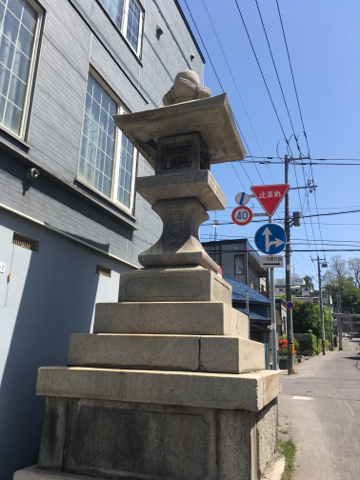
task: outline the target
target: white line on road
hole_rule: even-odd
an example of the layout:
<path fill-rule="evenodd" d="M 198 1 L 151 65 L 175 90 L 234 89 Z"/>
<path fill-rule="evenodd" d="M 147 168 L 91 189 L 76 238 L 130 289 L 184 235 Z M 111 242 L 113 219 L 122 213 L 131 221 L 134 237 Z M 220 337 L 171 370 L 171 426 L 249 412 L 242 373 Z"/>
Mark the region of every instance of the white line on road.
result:
<path fill-rule="evenodd" d="M 314 398 L 313 397 L 297 396 L 293 396 L 292 398 L 296 400 L 314 400 Z"/>

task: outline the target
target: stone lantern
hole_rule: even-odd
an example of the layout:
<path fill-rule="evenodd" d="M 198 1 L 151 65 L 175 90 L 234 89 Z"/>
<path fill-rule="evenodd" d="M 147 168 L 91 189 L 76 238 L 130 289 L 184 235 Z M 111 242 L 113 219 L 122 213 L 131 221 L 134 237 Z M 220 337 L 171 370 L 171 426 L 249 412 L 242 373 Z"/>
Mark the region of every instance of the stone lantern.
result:
<path fill-rule="evenodd" d="M 190 94 L 199 88 L 197 75 L 193 72 L 185 71 L 178 74 L 173 88 L 164 98 L 168 103 L 170 92 L 174 104 L 159 109 L 140 112 L 128 115 L 116 115 L 114 118 L 117 125 L 155 169 L 155 176 L 137 178 L 137 192 L 152 204 L 152 208 L 161 217 L 164 226 L 162 236 L 154 246 L 139 256 L 139 261 L 144 267 L 201 266 L 216 272 L 218 267 L 201 246 L 198 236 L 199 227 L 208 217 L 206 210 L 224 210 L 225 200 L 223 195 L 210 172 L 211 164 L 244 159 L 246 154 L 237 129 L 225 94 L 194 101 L 190 95 L 185 97 L 184 84 L 188 88 Z M 210 90 L 204 89 L 203 96 L 210 96 Z M 173 92 L 179 82 L 183 82 L 178 91 Z"/>
<path fill-rule="evenodd" d="M 158 241 L 138 257 L 144 268 L 120 274 L 119 303 L 97 304 L 94 325 L 94 334 L 73 334 L 70 339 L 67 367 L 42 367 L 38 373 L 37 394 L 47 396 L 45 419 L 38 465 L 15 473 L 14 480 L 76 479 L 98 477 L 152 480 L 257 480 L 262 475 L 277 449 L 276 398 L 281 390 L 281 372 L 265 370 L 264 345 L 249 340 L 249 318 L 233 308 L 231 287 L 216 273 L 219 266 L 206 254 L 199 241 L 198 228 L 208 217 L 206 210 L 224 210 L 225 200 L 210 171 L 211 164 L 244 159 L 245 153 L 225 94 L 211 97 L 208 89 L 200 86 L 194 72 L 180 72 L 173 87 L 165 96 L 163 108 L 113 117 L 117 125 L 155 169 L 155 175 L 137 179 L 137 191 L 149 202 L 163 220 L 163 231 Z"/>

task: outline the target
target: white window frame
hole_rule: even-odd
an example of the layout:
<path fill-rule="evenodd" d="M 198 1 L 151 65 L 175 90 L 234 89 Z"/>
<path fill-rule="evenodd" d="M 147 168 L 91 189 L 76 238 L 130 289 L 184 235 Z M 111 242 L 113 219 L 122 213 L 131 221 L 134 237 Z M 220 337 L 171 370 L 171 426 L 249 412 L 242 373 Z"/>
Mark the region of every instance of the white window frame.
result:
<path fill-rule="evenodd" d="M 77 175 L 75 179 L 100 196 L 113 204 L 128 214 L 133 215 L 135 196 L 135 185 L 139 151 L 134 146 L 134 150 L 131 179 L 130 203 L 129 207 L 117 200 L 117 194 L 121 148 L 122 136 L 123 134 L 120 129 L 116 126 L 115 135 L 114 156 L 113 160 L 112 179 L 110 197 L 108 197 L 91 185 L 87 183 L 85 179 L 81 178 Z M 116 94 L 94 69 L 90 68 L 89 73 L 100 85 L 117 105 L 117 114 L 123 114 L 130 113 L 129 109 L 125 106 L 121 100 Z M 83 114 L 83 119 L 81 129 L 81 135 L 78 158 L 78 162 L 77 173 L 79 168 L 83 130 L 83 126 L 85 118 L 85 113 L 86 95 L 85 93 L 85 98 Z M 87 91 L 87 82 L 86 84 L 86 93 Z"/>
<path fill-rule="evenodd" d="M 31 98 L 31 94 L 34 82 L 34 77 L 36 61 L 39 45 L 40 34 L 44 13 L 40 6 L 32 0 L 25 0 L 37 13 L 36 28 L 34 34 L 34 42 L 31 55 L 31 59 L 29 68 L 28 81 L 26 90 L 24 103 L 21 122 L 20 130 L 19 134 L 18 134 L 4 125 L 3 123 L 0 123 L 0 129 L 2 129 L 11 135 L 12 135 L 25 141 L 25 138 L 27 133 L 29 110 Z"/>
<path fill-rule="evenodd" d="M 144 9 L 141 3 L 137 0 L 132 0 L 140 11 L 138 42 L 137 49 L 135 50 L 129 41 L 126 36 L 127 34 L 128 17 L 130 2 L 130 0 L 123 0 L 123 4 L 122 19 L 120 29 L 111 17 L 104 6 L 99 0 L 99 2 L 104 10 L 108 13 L 107 14 L 116 27 L 118 28 L 124 38 L 131 48 L 136 54 L 139 58 L 141 56 L 142 46 L 143 31 L 144 17 Z"/>

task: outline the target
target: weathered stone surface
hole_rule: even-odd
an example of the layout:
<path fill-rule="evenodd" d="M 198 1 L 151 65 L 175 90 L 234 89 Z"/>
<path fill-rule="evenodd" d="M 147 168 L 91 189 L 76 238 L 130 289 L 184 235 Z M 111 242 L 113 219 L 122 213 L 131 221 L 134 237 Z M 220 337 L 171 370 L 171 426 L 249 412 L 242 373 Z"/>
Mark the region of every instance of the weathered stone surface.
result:
<path fill-rule="evenodd" d="M 256 414 L 252 412 L 240 411 L 229 411 L 225 410 L 219 412 L 219 478 L 222 479 L 251 480 L 257 480 L 256 433 Z"/>
<path fill-rule="evenodd" d="M 209 211 L 225 209 L 225 198 L 214 178 L 209 170 L 202 170 L 195 172 L 180 172 L 164 175 L 158 175 L 136 178 L 136 191 L 151 204 L 161 200 L 183 198 L 197 198 L 205 210 Z"/>
<path fill-rule="evenodd" d="M 176 75 L 175 79 L 174 84 L 168 92 L 164 95 L 163 99 L 163 103 L 165 106 L 188 101 L 196 99 L 208 98 L 211 94 L 211 89 L 204 87 L 200 86 L 199 75 L 198 77 L 197 73 L 191 70 L 183 70 Z"/>
<path fill-rule="evenodd" d="M 94 480 L 94 477 L 80 475 L 51 470 L 42 470 L 36 465 L 30 467 L 20 470 L 14 473 L 13 480 Z M 105 480 L 104 477 L 98 477 L 98 480 Z"/>
<path fill-rule="evenodd" d="M 212 373 L 240 373 L 264 369 L 265 365 L 264 346 L 259 343 L 237 337 L 162 335 L 116 334 L 72 334 L 70 340 L 68 359 L 68 366 L 152 369 L 190 371 L 204 371 Z"/>
<path fill-rule="evenodd" d="M 277 443 L 276 406 L 273 400 L 271 403 L 258 413 L 257 423 L 256 428 L 257 428 L 258 446 L 258 467 L 261 474 L 264 472 L 274 453 L 276 453 L 278 447 Z"/>
<path fill-rule="evenodd" d="M 39 464 L 44 468 L 62 469 L 64 460 L 64 451 L 66 443 L 66 439 L 70 416 L 70 404 L 71 400 L 69 398 L 51 397 L 46 397 L 46 405 L 45 416 L 42 434 L 39 458 Z"/>
<path fill-rule="evenodd" d="M 121 274 L 119 294 L 119 301 L 122 302 L 130 301 L 146 302 L 201 301 L 221 301 L 228 305 L 232 305 L 231 290 L 231 286 L 218 275 L 211 271 L 200 267 L 196 268 L 190 268 L 164 269 L 160 268 L 148 269 L 126 272 Z"/>
<path fill-rule="evenodd" d="M 199 336 L 119 334 L 72 334 L 70 340 L 68 358 L 68 366 L 90 366 L 99 367 L 122 368 L 159 369 L 168 370 L 197 371 L 199 367 Z"/>
<path fill-rule="evenodd" d="M 282 376 L 280 375 L 275 375 L 273 376 L 269 375 L 266 382 L 264 383 L 263 398 L 263 402 L 264 406 L 269 404 L 282 390 Z M 279 370 L 275 371 L 273 373 L 277 373 L 281 371 Z M 266 372 L 272 373 L 272 371 L 267 370 Z"/>
<path fill-rule="evenodd" d="M 139 255 L 139 262 L 145 267 L 158 267 L 201 266 L 212 271 L 217 272 L 218 266 L 205 251 L 198 238 L 200 224 L 209 218 L 201 203 L 195 198 L 180 199 L 170 200 L 156 202 L 152 207 L 154 211 L 158 214 L 163 222 L 163 230 L 160 239 L 151 247 Z"/>
<path fill-rule="evenodd" d="M 208 302 L 130 302 L 97 304 L 95 312 L 94 333 L 133 333 L 197 335 L 229 335 L 249 338 L 249 321 L 246 315 L 221 302 Z"/>
<path fill-rule="evenodd" d="M 160 404 L 223 409 L 239 409 L 257 411 L 261 410 L 266 405 L 264 401 L 264 391 L 268 403 L 281 392 L 281 372 L 264 370 L 255 373 L 239 374 L 218 374 L 194 372 L 169 372 L 157 371 L 64 367 L 44 367 L 39 369 L 37 385 L 37 394 L 48 396 L 64 396 L 64 397 Z M 272 383 L 273 398 L 270 397 L 268 385 Z"/>
<path fill-rule="evenodd" d="M 119 475 L 144 478 L 173 478 L 193 480 L 211 478 L 216 478 L 216 412 L 206 409 L 179 408 L 151 405 L 139 405 L 110 402 L 97 402 L 86 400 L 80 400 L 75 403 L 72 414 L 71 429 L 66 450 L 66 470 L 71 472 L 98 475 L 109 475 L 115 472 Z"/>
<path fill-rule="evenodd" d="M 158 479 L 164 478 L 220 480 L 257 480 L 271 460 L 276 447 L 275 436 L 275 406 L 273 402 L 259 412 L 239 410 L 221 410 L 148 404 L 80 399 L 73 399 L 71 403 L 71 414 L 66 442 L 63 446 L 64 467 L 68 473 L 40 469 L 34 466 L 15 473 L 13 480 L 89 480 L 95 477 L 147 478 Z M 43 456 L 49 459 L 52 445 L 45 443 Z M 55 398 L 51 400 L 57 411 L 61 410 L 62 406 L 56 407 L 56 402 L 63 402 L 62 398 Z M 57 415 L 55 422 L 63 422 Z"/>
<path fill-rule="evenodd" d="M 244 159 L 246 154 L 225 93 L 210 98 L 186 102 L 152 110 L 148 110 L 124 115 L 114 115 L 115 123 L 124 133 L 151 165 L 155 168 L 156 148 L 156 143 L 160 138 L 192 132 L 198 132 L 208 147 L 212 164 Z"/>
<path fill-rule="evenodd" d="M 250 340 L 237 337 L 228 337 L 200 336 L 200 358 L 201 366 L 204 371 L 213 372 L 240 373 L 265 369 L 265 358 L 264 345 Z"/>

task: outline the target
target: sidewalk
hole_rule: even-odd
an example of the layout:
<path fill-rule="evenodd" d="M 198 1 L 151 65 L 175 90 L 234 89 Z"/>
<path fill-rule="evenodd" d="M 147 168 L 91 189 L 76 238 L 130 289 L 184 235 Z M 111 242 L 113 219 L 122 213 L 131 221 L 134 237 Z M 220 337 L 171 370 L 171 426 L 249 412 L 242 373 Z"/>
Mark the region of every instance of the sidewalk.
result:
<path fill-rule="evenodd" d="M 360 368 L 355 367 L 360 362 L 360 358 L 357 362 L 356 342 L 348 343 L 345 339 L 343 351 L 327 351 L 325 356 L 321 354 L 295 366 L 296 375 L 288 375 L 287 370 L 282 370 L 283 378 L 283 391 L 279 398 L 279 439 L 285 440 L 292 439 L 297 449 L 295 459 L 296 468 L 292 480 L 348 480 L 354 478 L 359 478 L 360 466 L 360 459 L 358 455 L 360 444 L 360 432 L 357 426 L 356 418 L 360 418 Z"/>

